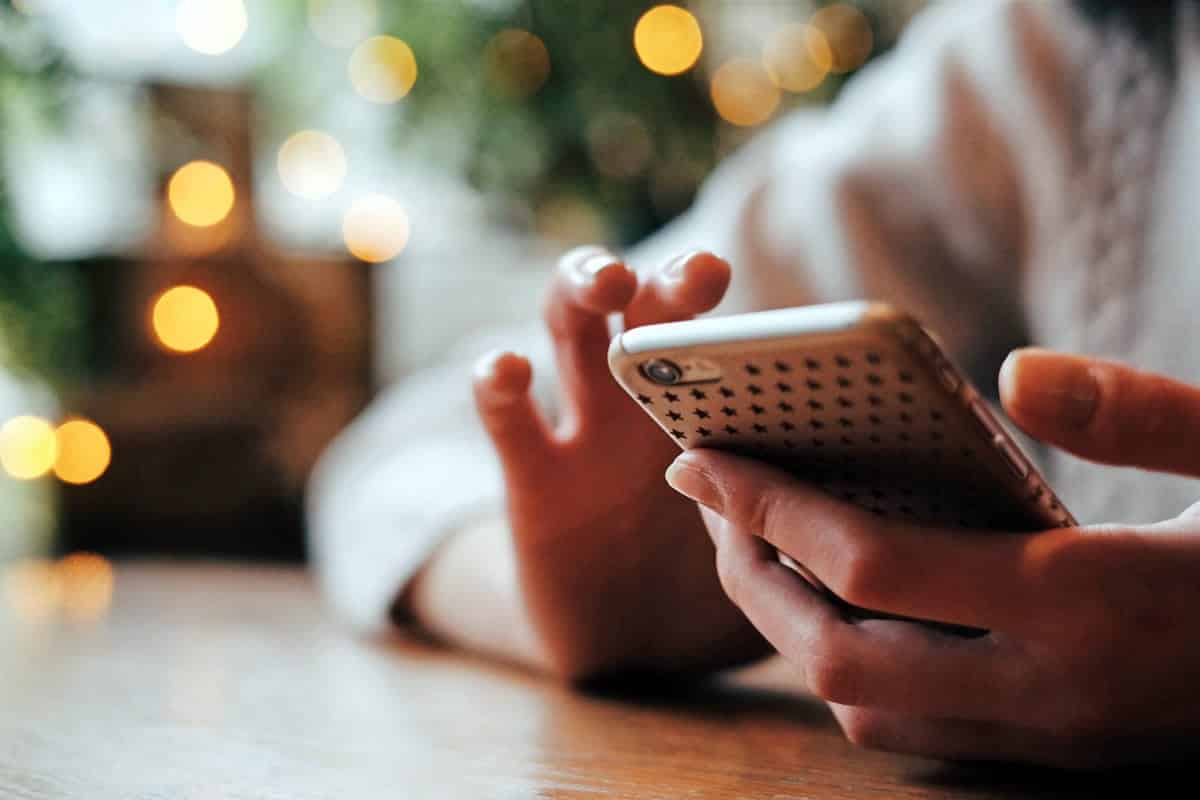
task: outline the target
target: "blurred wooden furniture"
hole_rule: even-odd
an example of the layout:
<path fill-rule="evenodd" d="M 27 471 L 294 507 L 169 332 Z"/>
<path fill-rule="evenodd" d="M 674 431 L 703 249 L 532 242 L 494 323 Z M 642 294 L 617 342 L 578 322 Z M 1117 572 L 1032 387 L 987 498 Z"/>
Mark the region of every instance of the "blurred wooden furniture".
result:
<path fill-rule="evenodd" d="M 107 618 L 93 624 L 20 620 L 0 602 L 0 797 L 27 800 L 75 799 L 220 800 L 382 798 L 761 798 L 805 800 L 824 798 L 1030 798 L 1156 796 L 1155 785 L 1188 785 L 1191 767 L 1081 775 L 1008 767 L 971 768 L 855 750 L 844 742 L 823 707 L 773 690 L 773 668 L 757 669 L 725 685 L 670 691 L 665 686 L 631 695 L 585 696 L 519 672 L 406 641 L 362 641 L 328 618 L 307 575 L 284 569 L 132 565 L 117 569 L 113 606 Z"/>
<path fill-rule="evenodd" d="M 253 104 L 246 91 L 158 85 L 151 87 L 155 153 L 161 168 L 156 226 L 138 254 L 89 262 L 82 269 L 94 315 L 89 332 L 94 375 L 83 397 L 71 398 L 70 407 L 95 419 L 111 436 L 114 454 L 111 468 L 96 484 L 64 488 L 64 550 L 88 549 L 108 553 L 202 554 L 299 560 L 303 553 L 301 494 L 309 471 L 324 446 L 366 404 L 372 391 L 370 276 L 365 266 L 344 255 L 317 256 L 285 252 L 274 246 L 258 227 L 254 198 Z M 157 341 L 150 327 L 151 307 L 159 294 L 176 285 L 196 286 L 212 296 L 220 312 L 220 329 L 211 343 L 195 353 L 172 353 Z M 235 203 L 219 224 L 200 228 L 184 224 L 166 201 L 169 177 L 184 163 L 209 159 L 223 166 L 233 184 Z"/>

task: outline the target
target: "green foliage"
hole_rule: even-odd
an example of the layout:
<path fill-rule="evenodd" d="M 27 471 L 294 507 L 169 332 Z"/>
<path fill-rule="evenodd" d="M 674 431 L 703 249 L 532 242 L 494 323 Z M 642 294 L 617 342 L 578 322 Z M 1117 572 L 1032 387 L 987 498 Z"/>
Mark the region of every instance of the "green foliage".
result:
<path fill-rule="evenodd" d="M 674 78 L 653 74 L 639 63 L 631 42 L 638 17 L 655 4 L 644 0 L 526 0 L 522 2 L 467 2 L 463 0 L 400 0 L 387 5 L 386 29 L 412 45 L 421 68 L 421 76 L 406 102 L 400 130 L 401 147 L 408 142 L 406 134 L 425 126 L 450 127 L 469 142 L 467 173 L 479 188 L 514 198 L 533 208 L 556 196 L 582 197 L 606 219 L 618 240 L 628 242 L 644 236 L 682 208 L 691 196 L 664 199 L 663 166 L 683 174 L 691 189 L 716 164 L 723 137 L 732 138 L 713 109 L 704 76 L 696 70 Z M 534 33 L 545 43 L 552 65 L 548 81 L 531 97 L 513 96 L 488 79 L 488 44 L 499 31 L 516 28 Z M 635 175 L 614 176 L 599 168 L 592 155 L 598 124 L 606 119 L 626 120 L 632 117 L 648 134 L 653 147 L 653 167 Z M 880 53 L 892 37 L 875 12 L 878 1 L 858 3 L 875 25 Z M 795 103 L 823 102 L 835 93 L 843 79 L 840 75 L 809 96 L 791 100 Z M 779 0 L 802 11 L 811 5 L 797 0 Z"/>
<path fill-rule="evenodd" d="M 12 228 L 12 211 L 2 178 L 7 172 L 0 162 L 0 368 L 34 374 L 43 379 L 61 383 L 71 382 L 78 373 L 82 350 L 83 291 L 72 265 L 41 263 L 22 250 Z M 59 89 L 68 76 L 59 55 L 42 39 L 39 33 L 7 4 L 0 9 L 0 73 L 0 136 L 9 137 L 17 109 L 35 109 L 44 122 L 51 124 L 57 119 Z"/>

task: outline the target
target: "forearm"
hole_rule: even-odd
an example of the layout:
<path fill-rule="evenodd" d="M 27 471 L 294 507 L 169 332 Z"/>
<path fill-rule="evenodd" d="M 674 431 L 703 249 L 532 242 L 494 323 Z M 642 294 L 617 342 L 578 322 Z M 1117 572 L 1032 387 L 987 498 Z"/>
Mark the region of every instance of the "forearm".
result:
<path fill-rule="evenodd" d="M 438 639 L 455 647 L 545 671 L 551 666 L 533 627 L 521 594 L 508 523 L 502 516 L 495 516 L 472 524 L 447 540 L 434 554 L 410 584 L 401 601 L 401 611 L 411 616 L 420 627 Z"/>

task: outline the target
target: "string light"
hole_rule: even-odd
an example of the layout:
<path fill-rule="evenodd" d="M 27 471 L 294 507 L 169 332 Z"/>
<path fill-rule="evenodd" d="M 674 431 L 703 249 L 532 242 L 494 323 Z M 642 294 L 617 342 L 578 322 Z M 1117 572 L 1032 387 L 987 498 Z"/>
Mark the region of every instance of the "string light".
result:
<path fill-rule="evenodd" d="M 341 188 L 347 172 L 347 162 L 345 152 L 340 143 L 332 136 L 321 131 L 307 130 L 296 133 L 284 142 L 278 154 L 277 165 L 281 181 L 290 192 L 305 199 L 316 199 L 333 194 Z"/>
<path fill-rule="evenodd" d="M 388 36 L 375 36 L 364 41 L 353 51 L 349 63 L 349 73 L 352 85 L 359 95 L 372 102 L 380 104 L 396 103 L 410 92 L 418 77 L 418 66 L 412 50 L 407 43 L 397 38 Z"/>
<path fill-rule="evenodd" d="M 160 343 L 169 350 L 181 353 L 195 352 L 207 346 L 217 334 L 221 322 L 217 307 L 211 296 L 197 287 L 184 285 L 170 288 L 158 296 L 153 305 L 151 318 L 153 330 Z"/>
<path fill-rule="evenodd" d="M 243 0 L 180 0 L 176 13 L 176 30 L 185 45 L 196 52 L 208 55 L 220 55 L 236 47 L 248 30 L 248 17 Z"/>
<path fill-rule="evenodd" d="M 75 419 L 60 425 L 55 433 L 57 441 L 57 458 L 53 467 L 55 475 L 65 483 L 76 485 L 89 484 L 99 479 L 107 470 L 111 462 L 112 451 L 108 437 L 98 425 L 87 420 Z"/>
<path fill-rule="evenodd" d="M 379 13 L 376 0 L 308 0 L 308 14 L 309 26 L 315 37 L 325 45 L 336 48 L 349 48 L 360 42 L 371 34 L 377 26 Z"/>
<path fill-rule="evenodd" d="M 25 559 L 10 565 L 0 576 L 0 585 L 5 603 L 17 618 L 28 623 L 44 623 L 61 614 L 69 620 L 79 623 L 94 622 L 105 616 L 111 607 L 115 581 L 113 566 L 108 559 L 92 553 L 74 553 L 56 562 L 43 559 Z"/>
<path fill-rule="evenodd" d="M 833 67 L 833 54 L 828 42 L 820 29 L 812 25 L 794 24 L 784 26 L 769 37 L 763 49 L 763 63 L 771 79 L 779 88 L 798 93 L 811 91 L 821 84 Z"/>
<path fill-rule="evenodd" d="M 33 480 L 48 474 L 54 466 L 58 455 L 58 445 L 53 427 L 46 420 L 32 416 L 18 416 L 7 421 L 0 429 L 0 468 L 13 478 L 20 480 Z"/>
<path fill-rule="evenodd" d="M 383 194 L 370 194 L 356 200 L 345 214 L 343 221 L 343 236 L 346 247 L 353 256 L 368 263 L 382 263 L 398 256 L 406 248 L 410 235 L 410 225 L 408 216 L 399 202 Z"/>
<path fill-rule="evenodd" d="M 654 73 L 665 75 L 677 75 L 687 71 L 697 63 L 703 49 L 703 35 L 699 24 L 694 15 L 682 8 L 672 5 L 661 5 L 650 9 L 639 18 L 634 31 L 634 48 L 642 64 Z"/>
<path fill-rule="evenodd" d="M 548 78 L 551 67 L 549 54 L 543 40 L 528 31 L 509 29 L 498 33 L 485 46 L 483 60 L 487 80 L 501 94 L 513 97 L 527 97 L 537 92 Z"/>
<path fill-rule="evenodd" d="M 779 89 L 771 80 L 765 69 L 758 63 L 744 59 L 733 59 L 718 68 L 711 79 L 711 96 L 717 112 L 726 121 L 738 127 L 749 127 L 761 124 L 771 118 L 778 107 L 781 99 Z"/>
<path fill-rule="evenodd" d="M 196 227 L 209 227 L 220 223 L 231 211 L 235 202 L 235 192 L 232 180 L 223 167 L 208 161 L 193 161 L 179 168 L 170 179 L 168 186 L 168 201 L 173 212 L 181 221 Z"/>
<path fill-rule="evenodd" d="M 831 72 L 844 73 L 857 69 L 869 58 L 874 46 L 874 37 L 870 22 L 860 10 L 847 4 L 838 3 L 823 8 L 816 12 L 811 19 L 811 24 L 823 34 L 831 50 L 832 56 Z"/>
<path fill-rule="evenodd" d="M 109 561 L 101 556 L 89 553 L 75 553 L 65 557 L 57 564 L 61 610 L 68 619 L 75 622 L 92 622 L 104 617 L 111 607 L 114 583 L 113 567 Z"/>

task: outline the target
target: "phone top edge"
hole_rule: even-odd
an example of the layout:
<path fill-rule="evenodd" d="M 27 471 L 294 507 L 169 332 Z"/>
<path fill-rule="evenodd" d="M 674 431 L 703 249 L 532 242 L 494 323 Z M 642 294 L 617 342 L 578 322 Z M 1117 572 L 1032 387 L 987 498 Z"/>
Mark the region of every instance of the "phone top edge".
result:
<path fill-rule="evenodd" d="M 610 354 L 638 355 L 662 349 L 774 339 L 814 333 L 829 333 L 849 329 L 866 319 L 894 319 L 906 318 L 903 313 L 886 304 L 863 301 L 851 301 L 782 309 L 645 326 L 622 333 L 614 341 Z"/>

